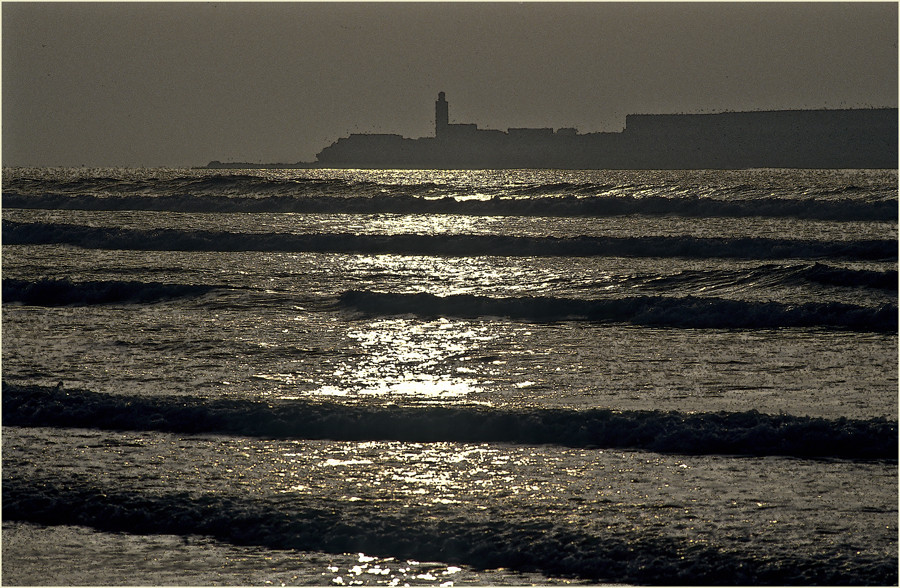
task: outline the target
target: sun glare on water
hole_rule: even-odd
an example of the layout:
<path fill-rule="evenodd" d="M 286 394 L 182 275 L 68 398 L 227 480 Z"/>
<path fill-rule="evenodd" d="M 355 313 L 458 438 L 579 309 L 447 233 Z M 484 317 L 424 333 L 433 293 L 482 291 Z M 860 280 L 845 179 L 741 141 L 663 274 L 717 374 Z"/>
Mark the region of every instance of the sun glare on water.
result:
<path fill-rule="evenodd" d="M 343 363 L 333 375 L 346 383 L 343 387 L 325 386 L 311 394 L 326 394 L 349 390 L 356 394 L 366 396 L 402 396 L 437 400 L 464 397 L 479 390 L 475 379 L 461 376 L 450 369 L 454 357 L 461 357 L 478 346 L 478 342 L 491 339 L 486 327 L 461 329 L 459 322 L 441 319 L 425 323 L 409 321 L 403 318 L 392 318 L 367 324 L 365 328 L 347 333 L 362 355 Z"/>

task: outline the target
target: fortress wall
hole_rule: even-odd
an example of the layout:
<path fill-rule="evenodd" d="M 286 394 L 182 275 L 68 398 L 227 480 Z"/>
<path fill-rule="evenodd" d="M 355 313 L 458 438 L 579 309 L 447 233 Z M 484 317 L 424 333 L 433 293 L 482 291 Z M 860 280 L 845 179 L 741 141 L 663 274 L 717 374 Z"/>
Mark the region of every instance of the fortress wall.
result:
<path fill-rule="evenodd" d="M 859 109 L 855 110 L 843 110 L 775 111 L 677 115 L 627 115 L 625 133 L 631 135 L 658 135 L 702 134 L 710 135 L 759 133 L 763 131 L 767 134 L 808 133 L 865 130 L 875 135 L 881 131 L 890 132 L 897 129 L 897 109 Z"/>
<path fill-rule="evenodd" d="M 444 134 L 436 138 L 406 139 L 398 135 L 354 134 L 327 147 L 317 156 L 317 165 L 334 167 L 504 168 L 634 169 L 680 169 L 770 167 L 827 168 L 896 168 L 898 164 L 898 111 L 894 109 L 782 111 L 683 115 L 628 115 L 623 133 L 560 134 L 548 129 L 509 129 L 509 133 L 478 129 L 473 125 L 449 125 Z"/>
<path fill-rule="evenodd" d="M 626 118 L 626 128 L 623 134 L 623 149 L 634 156 L 634 165 L 641 166 L 654 164 L 659 167 L 721 167 L 725 168 L 760 167 L 895 167 L 897 163 L 897 109 L 861 109 L 855 110 L 780 111 L 726 113 L 703 115 L 631 115 Z"/>

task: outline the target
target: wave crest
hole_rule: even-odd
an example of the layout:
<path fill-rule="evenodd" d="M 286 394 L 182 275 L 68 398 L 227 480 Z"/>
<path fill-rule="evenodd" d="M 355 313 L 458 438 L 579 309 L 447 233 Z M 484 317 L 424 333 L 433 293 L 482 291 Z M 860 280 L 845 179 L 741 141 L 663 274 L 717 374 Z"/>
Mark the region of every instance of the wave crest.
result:
<path fill-rule="evenodd" d="M 774 302 L 752 302 L 705 297 L 640 296 L 615 299 L 591 300 L 550 297 L 515 297 L 497 298 L 465 294 L 440 296 L 424 293 L 408 294 L 350 290 L 341 294 L 338 304 L 370 314 L 436 316 L 453 316 L 467 318 L 498 316 L 534 321 L 583 320 L 681 328 L 735 328 L 746 329 L 796 327 L 824 327 L 877 332 L 896 332 L 898 317 L 896 305 L 888 305 L 872 308 L 833 302 L 790 305 Z"/>
<path fill-rule="evenodd" d="M 694 218 L 713 217 L 773 217 L 841 221 L 895 221 L 897 217 L 897 201 L 862 202 L 850 200 L 808 199 L 721 199 L 684 195 L 676 197 L 659 196 L 585 195 L 585 187 L 543 186 L 521 190 L 521 195 L 488 195 L 486 199 L 465 199 L 436 185 L 396 186 L 375 190 L 375 186 L 353 185 L 337 180 L 308 181 L 289 185 L 254 177 L 236 183 L 233 178 L 215 177 L 198 180 L 168 195 L 159 185 L 153 188 L 165 192 L 155 196 L 128 193 L 105 196 L 90 194 L 28 194 L 4 189 L 3 204 L 6 208 L 97 210 L 142 210 L 188 212 L 204 212 L 406 214 L 439 214 L 513 216 L 578 216 L 601 217 L 627 215 L 670 215 Z M 546 196 L 547 190 L 564 189 L 564 195 Z M 203 194 L 213 188 L 216 194 Z"/>
<path fill-rule="evenodd" d="M 706 292 L 716 288 L 731 288 L 746 285 L 771 287 L 816 284 L 828 286 L 848 288 L 864 288 L 897 292 L 898 285 L 897 270 L 880 271 L 842 268 L 816 262 L 812 264 L 781 265 L 777 264 L 765 264 L 754 268 L 735 270 L 684 270 L 674 274 L 661 276 L 637 276 L 629 279 L 629 283 L 659 291 L 670 291 L 674 288 L 684 289 L 693 287 L 702 288 Z"/>
<path fill-rule="evenodd" d="M 96 281 L 74 282 L 64 279 L 45 279 L 34 281 L 4 278 L 2 282 L 2 292 L 3 304 L 16 303 L 34 306 L 57 306 L 155 302 L 168 299 L 202 295 L 216 288 L 215 286 L 156 283 L 132 281 Z"/>
<path fill-rule="evenodd" d="M 628 237 L 573 237 L 569 238 L 455 234 L 451 235 L 420 235 L 416 234 L 374 235 L 339 233 L 296 234 L 278 233 L 240 233 L 165 229 L 153 230 L 124 229 L 57 223 L 26 223 L 3 220 L 3 245 L 66 244 L 89 248 L 151 250 L 208 251 L 294 251 L 456 256 L 573 256 L 658 257 L 766 259 L 843 259 L 888 260 L 897 258 L 897 242 L 892 240 L 823 241 L 757 238 L 707 238 L 683 236 Z"/>
<path fill-rule="evenodd" d="M 819 554 L 815 559 L 796 554 L 777 561 L 758 561 L 681 538 L 658 536 L 636 530 L 624 537 L 532 518 L 528 521 L 492 515 L 473 517 L 458 511 L 446 511 L 435 517 L 434 506 L 409 505 L 401 516 L 366 503 L 324 502 L 300 496 L 276 503 L 259 498 L 224 493 L 138 492 L 100 486 L 77 479 L 50 480 L 46 479 L 23 480 L 10 477 L 3 480 L 3 520 L 18 520 L 50 525 L 86 525 L 103 531 L 147 534 L 204 535 L 235 544 L 332 553 L 364 553 L 376 556 L 467 565 L 482 569 L 504 568 L 553 576 L 638 584 L 841 585 L 864 583 L 894 585 L 897 579 L 896 558 L 876 559 L 834 551 Z"/>
<path fill-rule="evenodd" d="M 863 420 L 813 418 L 785 415 L 770 415 L 757 412 L 688 414 L 662 411 L 636 411 L 540 409 L 503 410 L 474 407 L 435 407 L 357 406 L 291 401 L 273 405 L 243 400 L 208 401 L 186 397 L 171 399 L 102 394 L 88 391 L 2 383 L 3 421 L 4 426 L 46 426 L 128 430 L 154 430 L 181 433 L 216 433 L 286 439 L 391 440 L 414 442 L 500 442 L 646 450 L 662 453 L 697 454 L 787 455 L 808 458 L 897 459 L 897 423 L 879 418 Z"/>

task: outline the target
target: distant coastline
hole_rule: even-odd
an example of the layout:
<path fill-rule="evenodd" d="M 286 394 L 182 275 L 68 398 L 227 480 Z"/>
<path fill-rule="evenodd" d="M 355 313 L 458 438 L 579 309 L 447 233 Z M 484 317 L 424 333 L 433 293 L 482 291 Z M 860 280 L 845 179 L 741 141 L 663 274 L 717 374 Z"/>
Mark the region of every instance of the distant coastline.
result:
<path fill-rule="evenodd" d="M 323 167 L 314 162 L 312 163 L 297 162 L 299 163 L 260 163 L 238 162 L 223 162 L 216 160 L 210 162 L 206 165 L 194 169 L 315 169 Z"/>
<path fill-rule="evenodd" d="M 435 104 L 435 136 L 412 139 L 395 134 L 354 134 L 339 139 L 318 153 L 315 162 L 282 163 L 212 162 L 203 167 L 210 169 L 317 169 L 321 168 L 414 169 L 743 169 L 747 168 L 872 169 L 898 168 L 898 108 L 729 112 L 713 114 L 628 114 L 624 131 L 580 134 L 575 128 L 511 128 L 506 131 L 478 129 L 476 124 L 451 124 L 445 93 L 441 91 Z"/>

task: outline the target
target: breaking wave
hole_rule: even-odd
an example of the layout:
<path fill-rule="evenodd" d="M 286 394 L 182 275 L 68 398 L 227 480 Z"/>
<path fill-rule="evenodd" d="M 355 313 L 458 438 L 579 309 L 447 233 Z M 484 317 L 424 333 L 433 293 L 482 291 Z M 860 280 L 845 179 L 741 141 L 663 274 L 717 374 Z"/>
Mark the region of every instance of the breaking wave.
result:
<path fill-rule="evenodd" d="M 865 287 L 888 290 L 897 291 L 898 287 L 898 275 L 896 270 L 879 272 L 880 271 L 855 270 L 831 267 L 827 265 L 817 263 L 810 267 L 804 268 L 798 272 L 798 277 L 810 281 L 830 286 L 853 287 Z"/>
<path fill-rule="evenodd" d="M 635 530 L 630 535 L 600 534 L 541 519 L 490 515 L 474 517 L 452 510 L 435 517 L 434 506 L 410 505 L 401 515 L 375 508 L 366 502 L 324 501 L 301 495 L 278 501 L 228 493 L 140 492 L 100 486 L 78 479 L 28 479 L 4 478 L 2 491 L 3 519 L 52 525 L 86 525 L 102 531 L 147 534 L 204 535 L 232 544 L 336 553 L 364 553 L 375 556 L 466 565 L 481 569 L 505 568 L 554 576 L 641 584 L 830 585 L 866 584 L 891 585 L 897 582 L 896 558 L 878 559 L 835 550 L 812 559 L 795 556 L 767 559 L 753 559 L 682 538 L 663 537 Z"/>
<path fill-rule="evenodd" d="M 128 430 L 152 430 L 185 434 L 210 433 L 284 439 L 321 439 L 359 441 L 392 440 L 410 442 L 502 442 L 526 444 L 553 444 L 573 447 L 631 449 L 680 454 L 782 455 L 808 458 L 897 459 L 897 423 L 881 418 L 863 420 L 815 418 L 785 415 L 769 415 L 754 411 L 735 413 L 684 413 L 660 411 L 635 411 L 544 409 L 491 409 L 480 407 L 435 407 L 357 406 L 295 401 L 273 404 L 241 400 L 204 400 L 190 397 L 154 398 L 108 394 L 3 382 L 3 426 L 41 426 Z"/>
<path fill-rule="evenodd" d="M 563 195 L 547 196 L 545 186 L 523 191 L 527 198 L 507 195 L 493 195 L 483 199 L 468 199 L 450 195 L 429 196 L 431 192 L 442 193 L 437 186 L 395 186 L 378 190 L 376 194 L 356 193 L 360 188 L 318 181 L 303 185 L 303 195 L 279 194 L 286 188 L 271 188 L 271 182 L 255 178 L 246 190 L 262 192 L 262 195 L 250 196 L 231 178 L 206 178 L 191 189 L 220 184 L 228 195 L 183 194 L 154 196 L 129 194 L 112 196 L 53 194 L 20 194 L 12 190 L 4 190 L 3 206 L 9 208 L 95 210 L 140 210 L 186 212 L 335 213 L 372 214 L 376 213 L 481 215 L 500 216 L 570 216 L 671 215 L 689 217 L 782 217 L 815 220 L 850 221 L 897 221 L 897 201 L 860 202 L 851 200 L 803 199 L 770 199 L 766 200 L 736 199 L 723 200 L 706 197 L 687 196 L 571 195 L 571 187 Z"/>
<path fill-rule="evenodd" d="M 439 175 L 398 182 L 394 176 L 361 178 L 348 170 L 341 178 L 311 170 L 249 172 L 197 170 L 163 170 L 149 175 L 121 170 L 94 170 L 85 176 L 78 170 L 4 170 L 3 205 L 8 208 L 111 210 L 159 210 L 189 212 L 260 212 L 476 214 L 481 215 L 597 216 L 635 214 L 703 217 L 768 216 L 826 220 L 897 221 L 896 173 L 814 174 L 784 177 L 769 173 L 763 179 L 748 171 L 710 176 L 703 172 L 652 171 L 637 173 L 607 171 L 594 178 L 527 173 L 497 176 Z"/>
<path fill-rule="evenodd" d="M 214 290 L 217 286 L 153 283 L 130 281 L 97 281 L 73 282 L 66 279 L 45 279 L 34 281 L 4 278 L 2 282 L 2 304 L 15 303 L 34 306 L 54 306 L 132 303 L 145 303 L 190 296 L 198 296 Z"/>
<path fill-rule="evenodd" d="M 730 328 L 745 329 L 803 327 L 822 327 L 875 332 L 896 332 L 898 328 L 897 306 L 888 304 L 873 308 L 834 302 L 790 305 L 776 302 L 753 302 L 707 297 L 638 296 L 614 299 L 591 300 L 535 296 L 498 298 L 466 294 L 441 296 L 424 293 L 411 294 L 350 290 L 341 294 L 338 304 L 369 314 L 401 315 L 408 314 L 430 317 L 447 316 L 466 318 L 497 316 L 533 321 L 584 320 L 682 328 Z"/>
<path fill-rule="evenodd" d="M 714 288 L 730 288 L 741 285 L 765 286 L 769 287 L 810 284 L 818 284 L 835 287 L 856 288 L 865 288 L 897 292 L 898 286 L 898 275 L 896 270 L 888 271 L 878 271 L 840 268 L 817 262 L 812 264 L 784 265 L 765 264 L 755 268 L 738 270 L 685 270 L 672 275 L 660 276 L 642 276 L 632 277 L 629 281 L 638 285 L 661 291 L 669 291 L 673 288 L 702 288 L 707 292 Z"/>
<path fill-rule="evenodd" d="M 283 233 L 243 233 L 165 229 L 145 230 L 110 228 L 58 223 L 26 223 L 3 221 L 3 245 L 45 244 L 68 244 L 87 248 L 196 251 L 292 251 L 458 256 L 586 256 L 772 259 L 838 259 L 889 260 L 897 258 L 897 241 L 891 240 L 824 241 L 758 238 L 705 238 L 684 236 L 628 237 L 522 237 L 491 235 L 420 235 L 416 234 L 372 235 L 341 233 L 291 234 Z"/>

